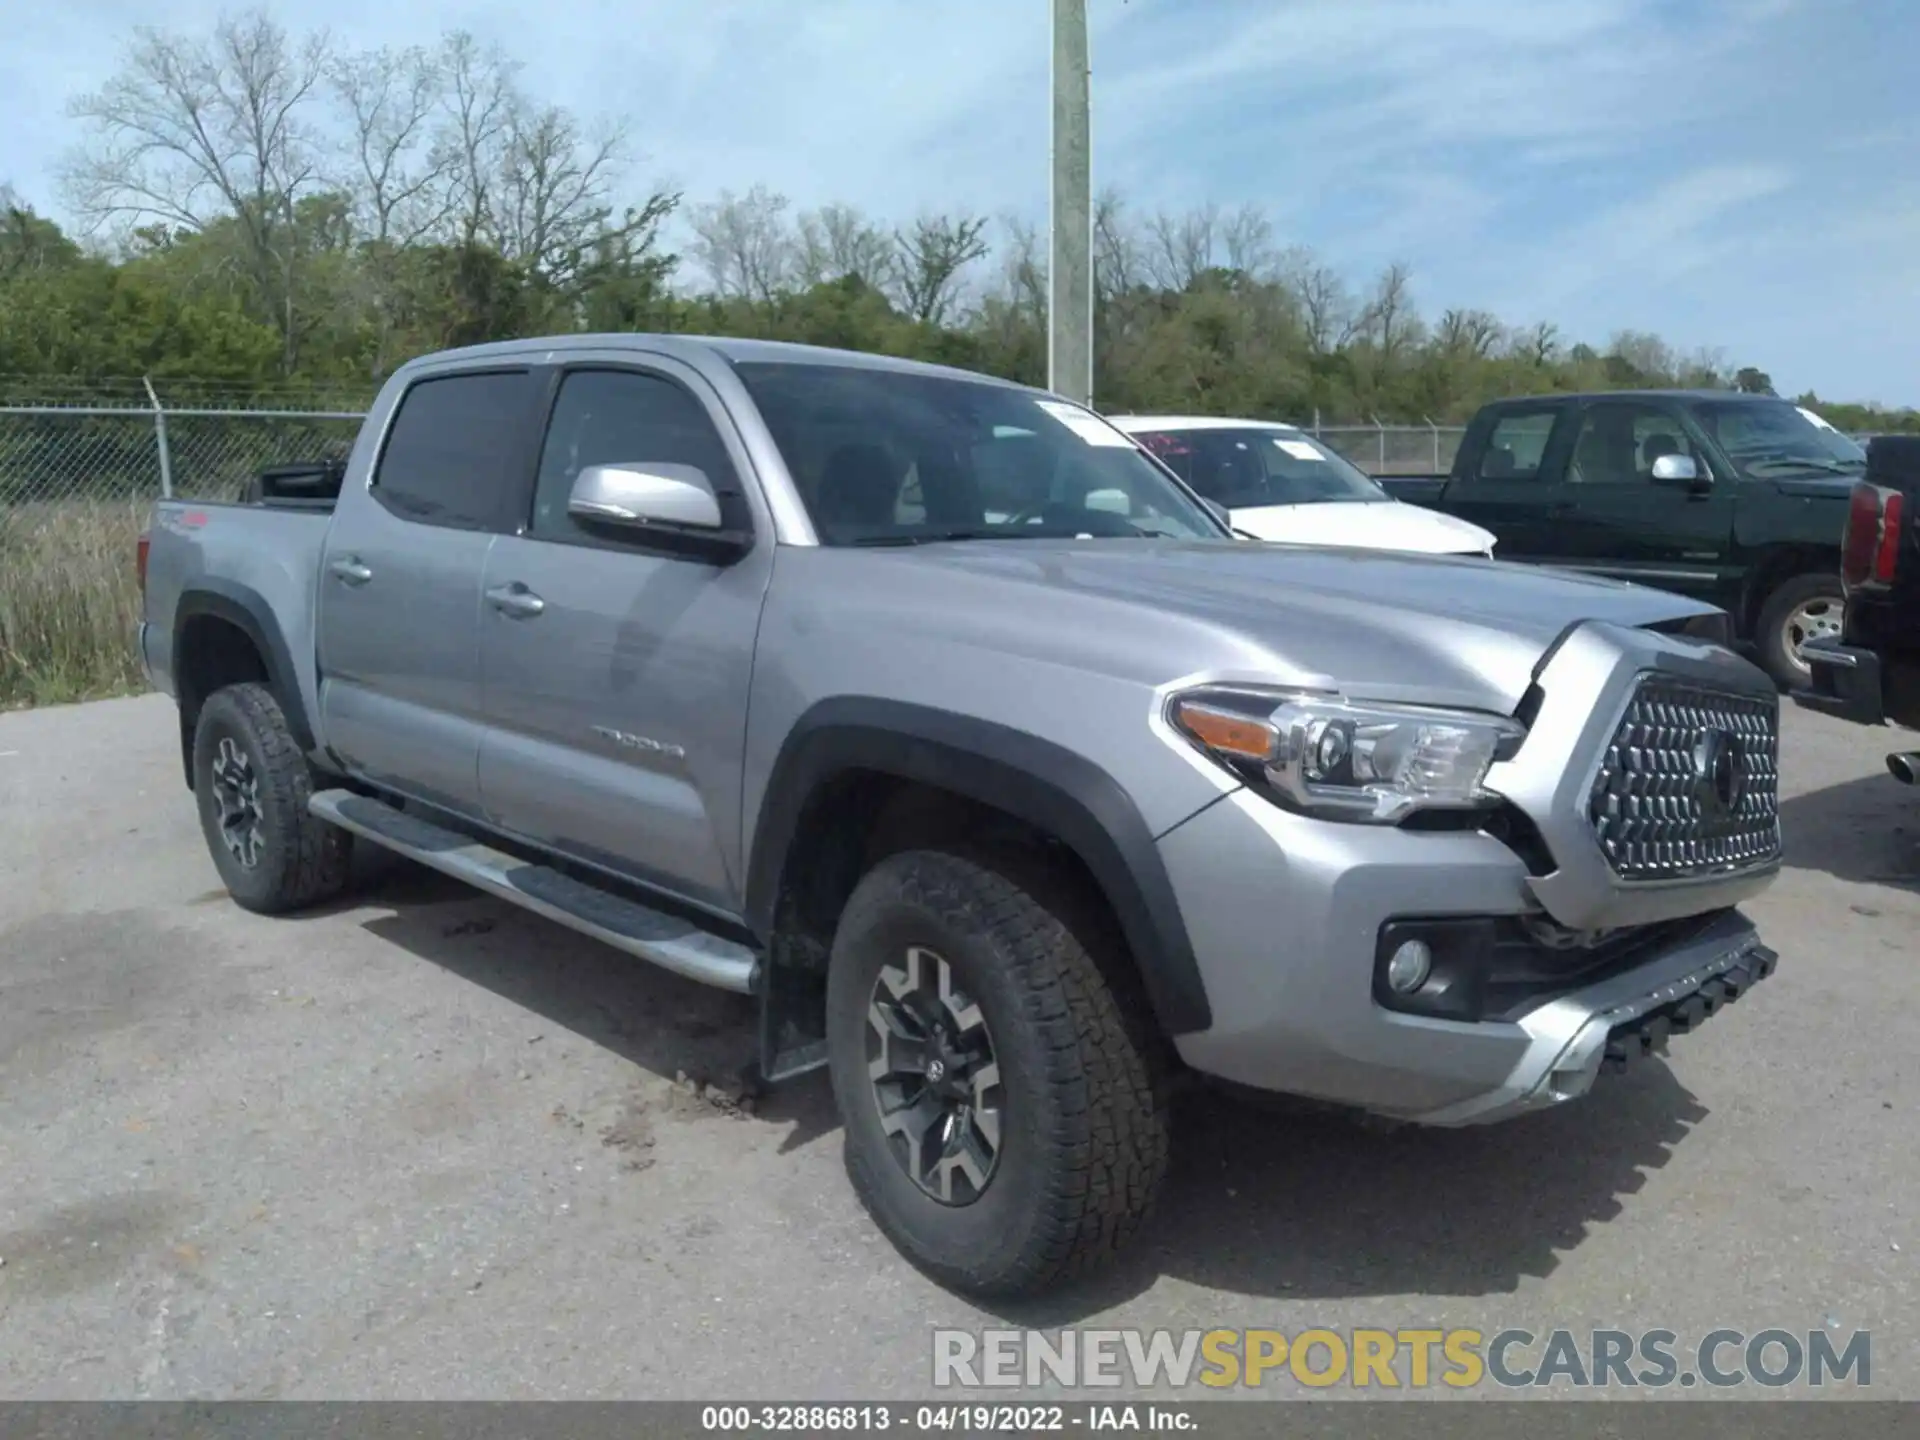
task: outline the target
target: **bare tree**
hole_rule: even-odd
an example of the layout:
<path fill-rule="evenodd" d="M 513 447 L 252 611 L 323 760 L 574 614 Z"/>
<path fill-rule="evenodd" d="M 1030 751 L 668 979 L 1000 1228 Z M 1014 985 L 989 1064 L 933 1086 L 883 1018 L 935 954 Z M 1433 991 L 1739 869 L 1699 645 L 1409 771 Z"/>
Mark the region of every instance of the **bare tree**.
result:
<path fill-rule="evenodd" d="M 380 49 L 336 58 L 329 69 L 330 84 L 345 113 L 356 206 L 363 234 L 376 244 L 410 245 L 436 229 L 446 218 L 453 200 L 446 183 L 452 158 L 434 145 L 433 128 L 442 103 L 444 74 L 433 56 L 419 47 L 404 50 Z"/>
<path fill-rule="evenodd" d="M 1516 343 L 1516 350 L 1535 365 L 1543 367 L 1552 363 L 1557 357 L 1561 348 L 1561 337 L 1557 326 L 1547 322 L 1541 322 L 1529 328 Z"/>
<path fill-rule="evenodd" d="M 936 326 L 945 324 L 958 298 L 962 273 L 989 252 L 984 237 L 988 221 L 983 217 L 922 216 L 908 230 L 897 233 L 894 278 L 902 309 L 915 321 Z"/>
<path fill-rule="evenodd" d="M 1160 288 L 1177 291 L 1190 290 L 1214 265 L 1220 218 L 1218 205 L 1209 204 L 1181 215 L 1159 212 L 1146 224 L 1144 267 L 1151 282 Z"/>
<path fill-rule="evenodd" d="M 1497 318 L 1485 310 L 1456 308 L 1444 311 L 1436 328 L 1435 343 L 1443 353 L 1484 359 L 1491 355 L 1503 337 L 1503 328 Z"/>
<path fill-rule="evenodd" d="M 895 251 L 894 236 L 853 207 L 833 202 L 798 216 L 792 277 L 806 287 L 851 276 L 876 289 L 882 288 L 888 278 Z"/>
<path fill-rule="evenodd" d="M 66 179 L 74 207 L 91 224 L 161 224 L 204 233 L 223 220 L 233 222 L 246 272 L 282 340 L 282 368 L 291 373 L 297 360 L 296 298 L 302 248 L 297 224 L 300 202 L 324 189 L 321 143 L 309 117 L 329 59 L 324 34 L 296 43 L 262 11 L 220 21 L 206 43 L 172 37 L 150 28 L 139 28 L 118 72 L 101 89 L 76 99 L 71 112 L 92 129 L 91 143 L 70 160 Z"/>
<path fill-rule="evenodd" d="M 1003 301 L 1018 311 L 1044 323 L 1048 306 L 1048 261 L 1037 226 L 1018 216 L 1007 216 L 1001 221 L 1005 239 L 999 249 L 999 287 Z"/>
<path fill-rule="evenodd" d="M 1144 279 L 1139 243 L 1122 196 L 1110 187 L 1095 196 L 1093 208 L 1093 265 L 1096 296 L 1103 299 L 1129 292 Z"/>
<path fill-rule="evenodd" d="M 1256 206 L 1249 204 L 1240 207 L 1221 224 L 1220 237 L 1228 267 L 1251 279 L 1266 280 L 1272 278 L 1277 262 L 1273 226 L 1268 217 Z"/>
<path fill-rule="evenodd" d="M 1309 345 L 1316 354 L 1329 354 L 1348 345 L 1357 333 L 1360 318 L 1347 287 L 1337 272 L 1322 263 L 1306 248 L 1298 248 L 1289 252 L 1282 262 L 1284 284 L 1297 300 Z"/>
<path fill-rule="evenodd" d="M 1383 364 L 1390 364 L 1398 355 L 1419 338 L 1420 324 L 1411 293 L 1411 269 L 1404 262 L 1394 262 L 1383 271 L 1363 309 L 1359 331 L 1369 339 Z"/>
<path fill-rule="evenodd" d="M 741 197 L 724 190 L 715 201 L 693 207 L 688 221 L 695 237 L 690 251 L 717 295 L 758 301 L 767 301 L 786 288 L 794 267 L 794 242 L 787 222 L 788 198 L 757 184 Z"/>
<path fill-rule="evenodd" d="M 457 242 L 469 248 L 490 239 L 497 199 L 498 179 L 507 167 L 511 130 L 520 102 L 515 82 L 518 67 L 496 46 L 483 49 L 469 32 L 455 31 L 444 42 L 440 64 L 445 77 L 445 112 L 435 146 L 435 160 L 451 179 L 451 211 L 457 222 Z"/>
<path fill-rule="evenodd" d="M 589 138 L 571 114 L 559 107 L 531 108 L 517 105 L 508 117 L 501 170 L 495 188 L 493 230 L 502 255 L 559 288 L 571 284 L 594 238 L 607 227 L 614 208 L 610 191 L 624 163 L 624 129 L 616 124 Z"/>

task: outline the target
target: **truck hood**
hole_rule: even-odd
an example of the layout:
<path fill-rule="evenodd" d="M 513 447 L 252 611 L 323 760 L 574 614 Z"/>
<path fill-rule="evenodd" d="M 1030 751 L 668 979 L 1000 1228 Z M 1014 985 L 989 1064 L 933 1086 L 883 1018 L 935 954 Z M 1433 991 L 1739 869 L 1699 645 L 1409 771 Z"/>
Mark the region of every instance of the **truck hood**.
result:
<path fill-rule="evenodd" d="M 1460 518 L 1394 500 L 1318 503 L 1237 508 L 1230 513 L 1233 526 L 1263 541 L 1427 553 L 1483 555 L 1494 549 L 1495 535 Z"/>
<path fill-rule="evenodd" d="M 934 544 L 910 550 L 812 552 L 849 557 L 868 577 L 840 571 L 839 584 L 879 585 L 892 597 L 887 622 L 912 643 L 973 645 L 984 651 L 1010 652 L 1156 685 L 1196 676 L 1335 689 L 1375 700 L 1410 699 L 1510 712 L 1526 693 L 1540 658 L 1571 625 L 1591 618 L 1635 628 L 1714 613 L 1712 607 L 1667 593 L 1571 573 L 1474 558 L 1244 543 L 1022 540 Z"/>
<path fill-rule="evenodd" d="M 1771 482 L 1781 494 L 1804 498 L 1826 498 L 1844 502 L 1850 499 L 1852 489 L 1865 475 L 1865 471 L 1852 475 L 1837 475 L 1815 474 L 1773 478 Z"/>

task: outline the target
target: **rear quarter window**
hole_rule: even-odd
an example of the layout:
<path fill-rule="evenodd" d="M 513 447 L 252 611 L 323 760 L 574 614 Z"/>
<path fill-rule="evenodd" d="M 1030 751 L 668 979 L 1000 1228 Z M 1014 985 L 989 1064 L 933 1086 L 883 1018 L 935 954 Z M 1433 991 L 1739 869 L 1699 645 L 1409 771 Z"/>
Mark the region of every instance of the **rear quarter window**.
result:
<path fill-rule="evenodd" d="M 512 528 L 517 498 L 529 473 L 528 439 L 534 381 L 527 370 L 442 375 L 418 381 L 404 393 L 389 430 L 372 482 L 372 494 L 397 516 L 416 523 L 464 529 Z"/>

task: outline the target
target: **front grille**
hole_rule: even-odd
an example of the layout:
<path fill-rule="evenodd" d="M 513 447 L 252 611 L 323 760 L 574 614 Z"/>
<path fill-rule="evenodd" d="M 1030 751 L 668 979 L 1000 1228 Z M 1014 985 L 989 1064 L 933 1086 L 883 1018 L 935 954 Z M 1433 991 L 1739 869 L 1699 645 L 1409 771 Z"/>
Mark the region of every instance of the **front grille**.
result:
<path fill-rule="evenodd" d="M 1657 677 L 1643 679 L 1604 754 L 1589 797 L 1589 821 L 1613 873 L 1625 880 L 1680 879 L 1739 871 L 1772 861 L 1781 851 L 1778 809 L 1778 701 L 1717 691 Z"/>

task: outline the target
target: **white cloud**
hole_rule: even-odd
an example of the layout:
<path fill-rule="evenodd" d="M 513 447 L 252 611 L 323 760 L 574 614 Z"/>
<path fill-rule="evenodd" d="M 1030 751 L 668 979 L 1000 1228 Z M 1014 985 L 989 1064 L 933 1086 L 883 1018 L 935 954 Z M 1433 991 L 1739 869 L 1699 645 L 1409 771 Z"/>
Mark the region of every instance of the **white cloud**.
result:
<path fill-rule="evenodd" d="M 1880 193 L 1915 133 L 1914 103 L 1898 59 L 1920 41 L 1920 8 L 1876 0 L 1203 0 L 1092 0 L 1096 182 L 1121 185 L 1141 211 L 1211 201 L 1265 205 L 1283 233 L 1356 272 L 1403 257 L 1426 305 L 1498 305 L 1517 323 L 1544 318 L 1596 339 L 1621 326 L 1663 330 L 1675 344 L 1724 343 L 1741 358 L 1827 392 L 1920 400 L 1920 380 L 1903 360 L 1920 320 L 1912 279 L 1917 211 Z M 531 9 L 516 0 L 282 0 L 272 10 L 293 28 L 320 22 L 354 45 L 421 42 L 458 25 L 506 45 L 525 65 L 529 89 L 583 112 L 625 116 L 642 155 L 634 180 L 667 179 L 696 197 L 763 181 L 803 206 L 839 198 L 901 220 L 922 208 L 1041 214 L 1048 186 L 1047 0 L 555 0 Z M 102 81 L 135 23 L 204 30 L 224 6 L 216 0 L 80 0 L 62 11 L 14 7 L 0 68 L 0 164 L 33 201 L 51 203 L 55 159 L 74 134 L 62 116 L 67 97 Z"/>
<path fill-rule="evenodd" d="M 1520 302 L 1533 313 L 1552 313 L 1577 300 L 1659 288 L 1694 275 L 1737 252 L 1743 243 L 1737 211 L 1787 190 L 1793 174 L 1776 165 L 1715 165 L 1676 176 L 1649 192 L 1633 196 L 1553 238 L 1547 259 L 1528 274 Z"/>

